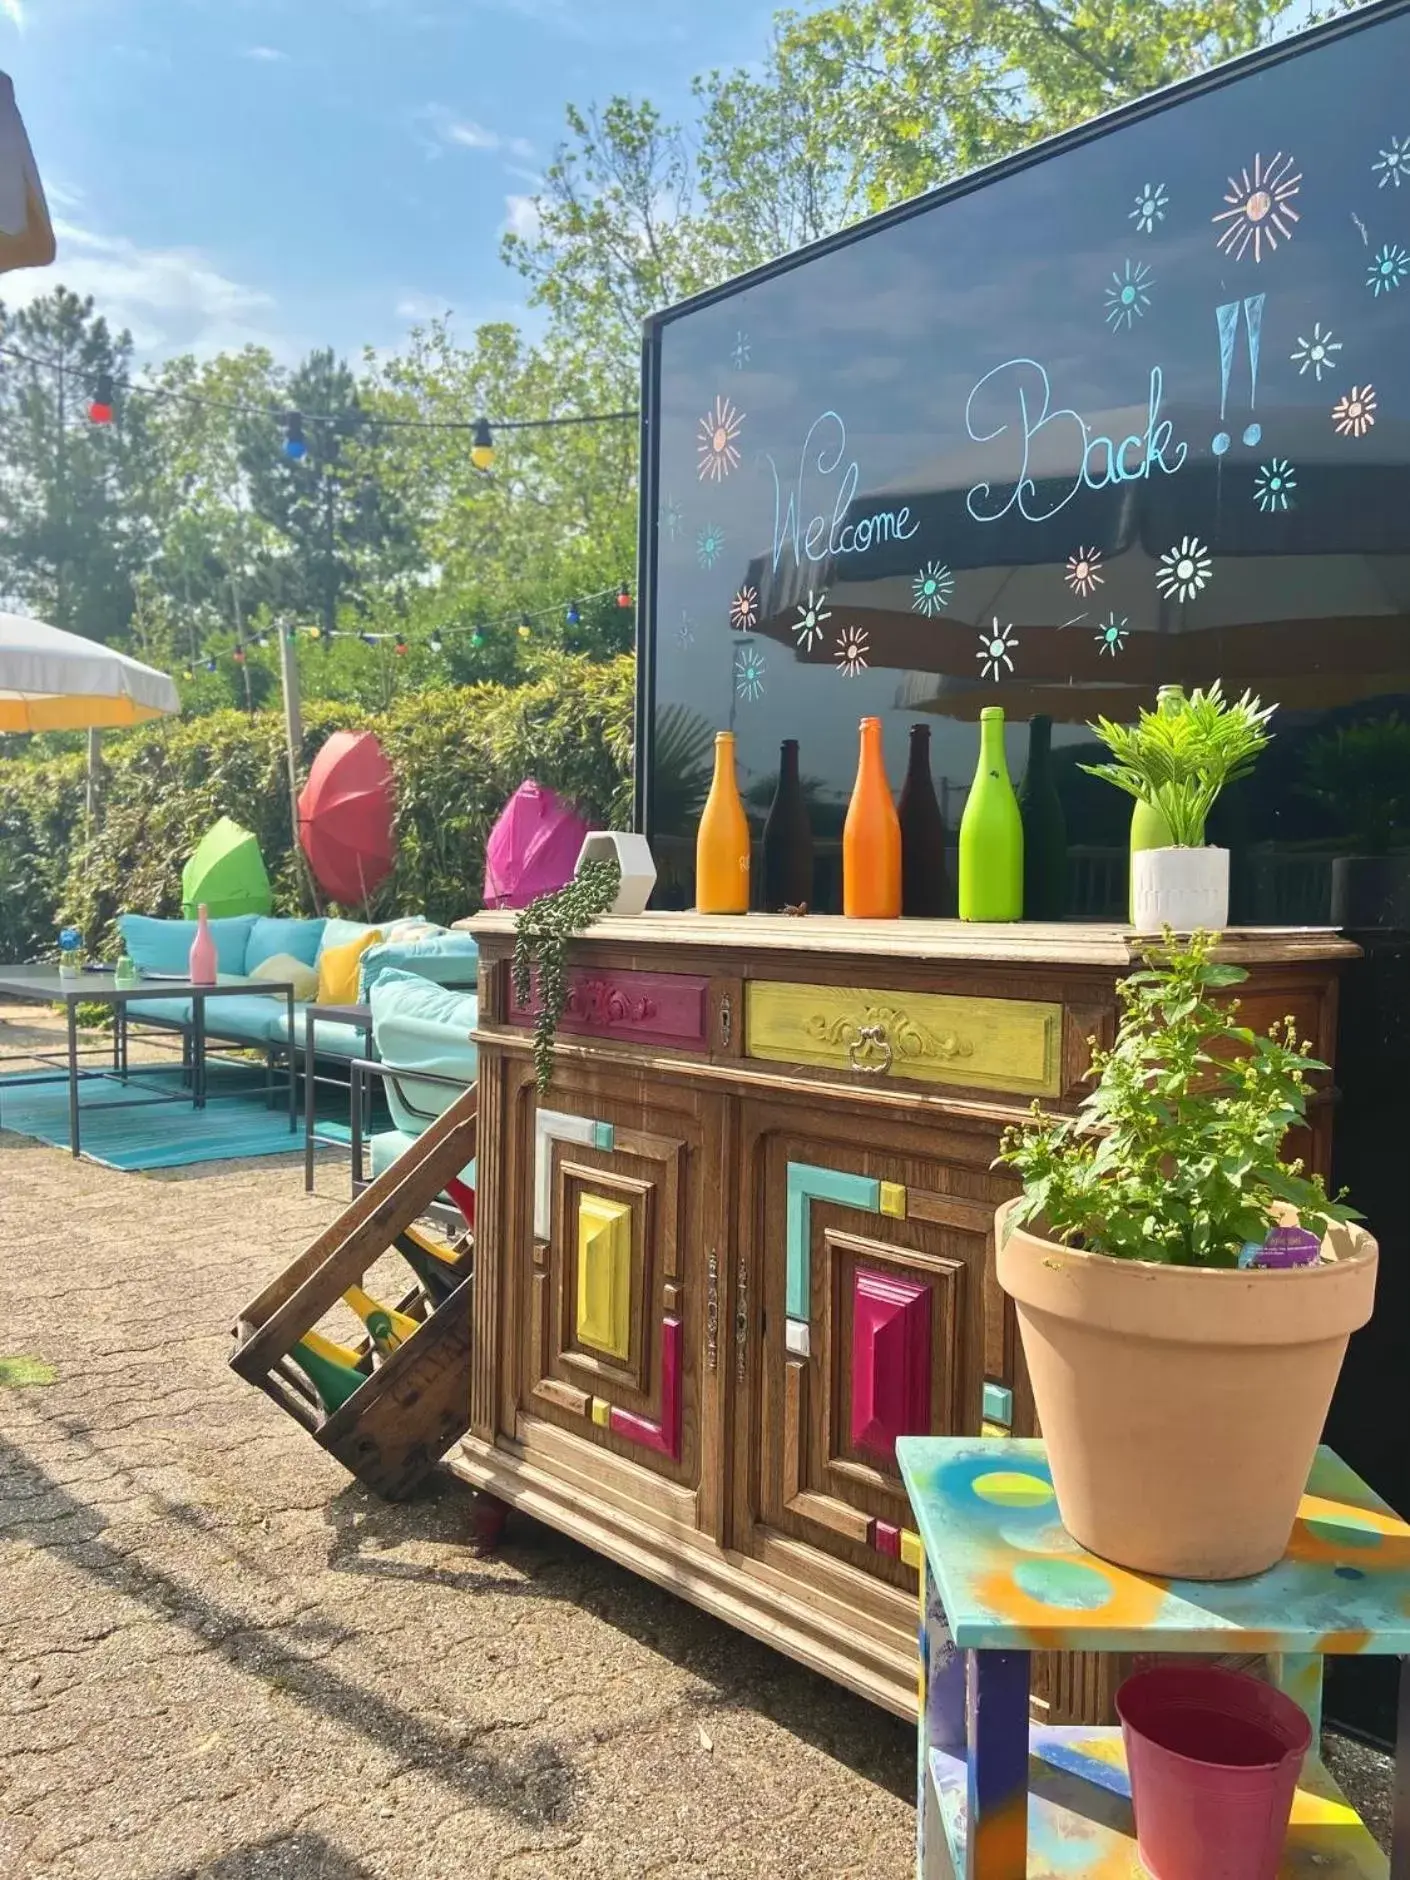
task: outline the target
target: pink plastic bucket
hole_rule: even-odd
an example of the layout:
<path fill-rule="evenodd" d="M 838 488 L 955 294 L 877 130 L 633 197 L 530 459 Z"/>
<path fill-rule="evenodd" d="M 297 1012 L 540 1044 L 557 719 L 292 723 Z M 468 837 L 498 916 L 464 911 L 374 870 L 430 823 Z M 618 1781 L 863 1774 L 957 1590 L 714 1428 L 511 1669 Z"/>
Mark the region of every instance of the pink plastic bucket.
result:
<path fill-rule="evenodd" d="M 1288 1696 L 1251 1677 L 1206 1666 L 1167 1666 L 1134 1675 L 1117 1691 L 1116 1706 L 1123 1728 L 1141 1861 L 1155 1880 L 1276 1880 L 1302 1761 L 1311 1741 L 1308 1716 Z"/>

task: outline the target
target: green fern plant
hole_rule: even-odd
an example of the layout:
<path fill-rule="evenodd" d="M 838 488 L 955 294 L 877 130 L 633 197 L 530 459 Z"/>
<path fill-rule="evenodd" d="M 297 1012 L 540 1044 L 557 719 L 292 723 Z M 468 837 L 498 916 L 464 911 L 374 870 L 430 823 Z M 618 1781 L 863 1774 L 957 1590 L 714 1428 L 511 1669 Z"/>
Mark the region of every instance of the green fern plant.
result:
<path fill-rule="evenodd" d="M 1173 709 L 1142 709 L 1136 725 L 1120 725 L 1102 717 L 1088 727 L 1106 743 L 1114 762 L 1079 766 L 1084 772 L 1109 782 L 1163 814 L 1175 847 L 1203 847 L 1207 817 L 1225 785 L 1246 775 L 1270 738 L 1267 726 L 1277 705 L 1265 707 L 1247 691 L 1237 702 L 1226 701 L 1218 679 L 1206 690 L 1198 689 Z"/>

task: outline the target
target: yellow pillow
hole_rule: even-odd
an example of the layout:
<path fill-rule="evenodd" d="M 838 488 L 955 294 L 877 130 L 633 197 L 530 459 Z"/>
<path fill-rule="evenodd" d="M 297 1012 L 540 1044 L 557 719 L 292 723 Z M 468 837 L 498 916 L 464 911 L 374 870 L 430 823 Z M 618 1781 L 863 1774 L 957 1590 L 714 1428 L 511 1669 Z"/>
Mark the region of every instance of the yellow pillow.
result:
<path fill-rule="evenodd" d="M 277 954 L 264 960 L 251 971 L 251 978 L 291 984 L 296 1002 L 307 1002 L 314 998 L 318 989 L 318 974 L 313 967 L 291 955 Z"/>
<path fill-rule="evenodd" d="M 383 936 L 379 929 L 373 929 L 343 945 L 326 948 L 318 957 L 318 1004 L 352 1005 L 358 1003 L 359 960 L 368 948 L 381 942 Z"/>

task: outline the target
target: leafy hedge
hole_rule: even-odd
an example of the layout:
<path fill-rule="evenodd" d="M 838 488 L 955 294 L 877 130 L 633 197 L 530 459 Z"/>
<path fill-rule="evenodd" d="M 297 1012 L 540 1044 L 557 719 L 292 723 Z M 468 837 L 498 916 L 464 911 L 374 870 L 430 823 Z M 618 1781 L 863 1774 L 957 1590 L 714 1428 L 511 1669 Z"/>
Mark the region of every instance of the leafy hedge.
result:
<path fill-rule="evenodd" d="M 84 810 L 84 760 L 79 754 L 0 760 L 0 959 L 26 959 L 53 952 L 57 928 L 68 921 L 81 927 L 90 946 L 106 947 L 112 921 L 120 911 L 179 914 L 181 867 L 207 828 L 223 813 L 257 833 L 280 912 L 311 912 L 310 888 L 293 844 L 282 718 L 277 712 L 220 711 L 186 723 L 180 720 L 105 739 L 102 808 L 90 832 Z M 437 688 L 404 695 L 382 714 L 322 702 L 306 706 L 302 771 L 334 730 L 371 728 L 383 743 L 396 776 L 399 855 L 393 875 L 378 892 L 371 912 L 416 911 L 446 923 L 478 908 L 481 899 L 485 841 L 506 798 L 529 775 L 571 797 L 596 826 L 625 826 L 630 816 L 633 662 L 628 656 L 601 665 L 579 657 L 555 656 L 528 685 Z"/>

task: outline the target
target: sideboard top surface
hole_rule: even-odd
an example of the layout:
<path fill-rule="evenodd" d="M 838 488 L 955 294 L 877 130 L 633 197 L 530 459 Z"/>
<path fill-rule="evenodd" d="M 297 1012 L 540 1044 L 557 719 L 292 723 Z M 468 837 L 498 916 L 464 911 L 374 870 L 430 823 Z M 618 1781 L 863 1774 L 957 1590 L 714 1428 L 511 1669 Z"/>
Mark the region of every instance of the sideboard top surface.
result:
<path fill-rule="evenodd" d="M 596 922 L 580 940 L 620 946 L 712 950 L 728 955 L 868 956 L 879 961 L 1033 963 L 1126 968 L 1138 959 L 1143 941 L 1130 927 L 1112 924 L 1019 922 L 1011 923 L 970 923 L 953 920 L 857 920 L 825 915 L 793 916 L 757 914 L 733 916 L 649 912 L 636 917 L 607 917 Z M 1360 950 L 1332 928 L 1259 927 L 1226 931 L 1216 957 L 1235 963 L 1268 964 L 1355 958 Z M 485 912 L 455 923 L 482 942 L 513 941 L 514 912 Z"/>

